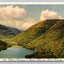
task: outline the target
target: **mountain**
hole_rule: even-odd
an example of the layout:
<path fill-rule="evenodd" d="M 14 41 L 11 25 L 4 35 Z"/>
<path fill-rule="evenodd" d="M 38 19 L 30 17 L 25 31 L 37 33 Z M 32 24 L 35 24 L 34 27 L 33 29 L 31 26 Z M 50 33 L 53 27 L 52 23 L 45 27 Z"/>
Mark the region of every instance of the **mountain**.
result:
<path fill-rule="evenodd" d="M 59 21 L 51 27 L 48 29 L 50 30 L 48 30 L 42 35 L 36 39 L 32 41 L 30 45 L 26 47 L 31 48 L 35 48 L 39 54 L 40 54 L 43 55 L 43 51 L 45 51 L 45 53 L 48 52 L 46 55 L 51 52 L 54 54 L 52 55 L 54 55 L 58 58 L 64 58 L 64 21 L 60 20 L 62 21 Z M 37 56 L 37 54 L 34 55 Z M 41 57 L 43 57 L 42 55 Z M 51 55 L 51 54 L 50 53 L 50 55 Z M 32 56 L 33 56 L 33 55 L 32 54 Z M 41 54 L 41 53 L 42 53 L 42 54 Z"/>
<path fill-rule="evenodd" d="M 45 33 L 48 29 L 58 21 L 61 21 L 56 19 L 54 20 L 46 20 L 38 23 L 30 27 L 26 30 L 21 33 L 10 40 L 13 41 L 13 39 L 16 43 L 17 41 L 19 46 L 20 45 L 24 47 L 28 46 L 26 45 L 31 43 L 30 42 L 34 40 L 38 37 Z"/>
<path fill-rule="evenodd" d="M 38 23 L 32 26 L 18 35 L 11 39 L 11 42 L 15 42 L 19 45 L 24 47 L 28 49 L 35 49 L 37 52 L 30 55 L 25 56 L 27 57 L 38 58 L 64 58 L 64 20 L 60 19 L 62 20 L 56 19 L 49 19 L 51 20 L 46 20 Z"/>
<path fill-rule="evenodd" d="M 22 32 L 24 31 L 22 30 L 20 30 L 16 28 L 9 26 L 5 26 L 9 28 L 10 28 L 13 33 L 15 33 L 15 35 L 17 35 Z"/>
<path fill-rule="evenodd" d="M 21 31 L 15 28 L 5 26 L 0 24 L 0 40 L 4 40 L 3 41 L 13 37 L 20 33 L 21 33 Z"/>

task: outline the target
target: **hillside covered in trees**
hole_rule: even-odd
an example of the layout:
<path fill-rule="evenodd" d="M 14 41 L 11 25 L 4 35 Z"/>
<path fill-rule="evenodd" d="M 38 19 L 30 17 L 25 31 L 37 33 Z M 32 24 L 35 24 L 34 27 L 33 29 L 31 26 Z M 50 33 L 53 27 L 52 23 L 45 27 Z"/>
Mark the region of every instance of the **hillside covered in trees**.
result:
<path fill-rule="evenodd" d="M 43 54 L 41 57 L 44 57 L 44 55 L 47 55 L 48 54 L 49 57 L 50 57 L 49 54 L 54 57 L 58 57 L 59 58 L 59 57 L 62 58 L 63 57 L 64 58 L 64 22 L 63 21 L 60 21 L 55 24 L 55 25 L 52 26 L 49 30 L 45 32 L 46 33 L 37 38 L 37 39 L 31 42 L 31 45 L 27 46 L 30 49 L 31 47 L 32 49 L 36 49 L 38 53 L 38 54 L 37 53 L 36 54 L 34 54 L 35 56 L 34 57 L 37 57 L 38 54 Z M 51 53 L 54 53 L 51 55 Z M 45 53 L 45 54 L 42 53 Z M 46 54 L 46 53 L 48 53 Z M 47 57 L 45 56 L 45 57 Z M 44 51 L 44 52 L 43 52 Z M 38 56 L 39 57 L 39 56 Z"/>
<path fill-rule="evenodd" d="M 25 47 L 27 47 L 24 45 L 29 43 L 30 45 L 30 42 L 34 40 L 38 37 L 45 33 L 48 29 L 58 21 L 61 21 L 59 20 L 55 20 L 57 19 L 53 20 L 46 20 L 38 23 L 30 27 L 29 28 L 18 35 L 16 36 L 12 39 L 11 40 L 11 41 L 15 40 L 14 41 L 19 43 L 17 44 Z"/>
<path fill-rule="evenodd" d="M 0 51 L 3 50 L 7 49 L 8 45 L 6 42 L 0 40 Z"/>
<path fill-rule="evenodd" d="M 7 39 L 8 40 L 13 37 L 22 32 L 18 29 L 12 27 L 6 26 L 0 24 L 0 50 L 7 49 L 7 47 L 11 46 L 10 43 L 7 43 Z"/>
<path fill-rule="evenodd" d="M 31 55 L 27 55 L 26 58 L 30 57 L 37 58 L 42 58 L 45 57 L 43 58 L 47 57 L 49 58 L 50 57 L 54 57 L 54 58 L 58 57 L 56 58 L 60 57 L 60 58 L 64 57 L 64 50 L 63 52 L 64 44 L 63 46 L 64 42 L 64 20 L 50 19 L 51 20 L 46 20 L 36 24 L 32 26 L 23 32 L 16 36 L 9 41 L 13 41 L 18 43 L 17 44 L 24 47 L 28 49 L 35 49 L 37 52 Z"/>
<path fill-rule="evenodd" d="M 20 33 L 21 33 L 21 31 L 17 29 L 12 27 L 8 27 L 0 24 L 0 40 L 3 40 L 4 41 L 9 39 L 15 36 Z"/>

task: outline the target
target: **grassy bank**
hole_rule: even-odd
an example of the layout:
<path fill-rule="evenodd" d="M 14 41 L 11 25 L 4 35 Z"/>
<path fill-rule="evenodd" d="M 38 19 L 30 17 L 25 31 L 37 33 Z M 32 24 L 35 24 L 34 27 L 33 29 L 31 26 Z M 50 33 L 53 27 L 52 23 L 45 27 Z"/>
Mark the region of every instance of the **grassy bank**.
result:
<path fill-rule="evenodd" d="M 21 47 L 23 46 L 14 45 L 11 47 Z"/>

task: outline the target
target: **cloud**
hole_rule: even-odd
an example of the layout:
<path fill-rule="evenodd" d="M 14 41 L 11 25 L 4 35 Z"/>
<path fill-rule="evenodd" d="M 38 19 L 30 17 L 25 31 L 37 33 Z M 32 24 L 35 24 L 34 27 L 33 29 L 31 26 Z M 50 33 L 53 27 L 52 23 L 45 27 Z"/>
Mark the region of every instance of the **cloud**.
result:
<path fill-rule="evenodd" d="M 12 5 L 10 6 L 4 7 L 0 7 L 0 24 L 1 24 L 14 27 L 16 28 L 25 30 L 26 29 L 32 25 L 36 23 L 36 22 L 33 18 L 27 17 L 26 18 L 27 14 L 27 13 L 25 9 L 24 8 L 20 8 L 17 6 L 13 7 Z"/>
<path fill-rule="evenodd" d="M 34 18 L 29 18 L 28 17 L 27 22 L 26 21 L 23 25 L 24 30 L 26 27 L 26 29 L 35 24 L 36 23 L 37 23 Z"/>
<path fill-rule="evenodd" d="M 17 5 L 15 8 L 11 5 L 11 6 L 4 7 L 0 7 L 0 18 L 1 18 L 5 19 L 6 17 L 15 19 L 16 18 L 21 18 L 25 16 L 26 14 L 26 13 L 25 9 L 21 8 L 20 9 Z"/>
<path fill-rule="evenodd" d="M 50 11 L 47 9 L 48 10 L 43 10 L 41 13 L 40 20 L 39 18 L 40 21 L 48 19 L 62 19 L 62 17 L 58 15 L 58 13 L 54 11 Z"/>

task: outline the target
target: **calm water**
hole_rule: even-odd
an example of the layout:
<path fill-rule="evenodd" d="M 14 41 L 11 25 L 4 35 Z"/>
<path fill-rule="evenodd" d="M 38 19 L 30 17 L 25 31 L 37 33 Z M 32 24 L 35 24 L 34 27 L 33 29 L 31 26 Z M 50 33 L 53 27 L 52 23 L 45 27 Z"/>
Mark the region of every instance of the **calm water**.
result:
<path fill-rule="evenodd" d="M 18 47 L 11 47 L 6 50 L 0 51 L 0 58 L 25 58 L 25 55 L 29 54 L 33 54 L 32 53 L 36 51 L 34 50 L 28 50 L 24 48 Z"/>

